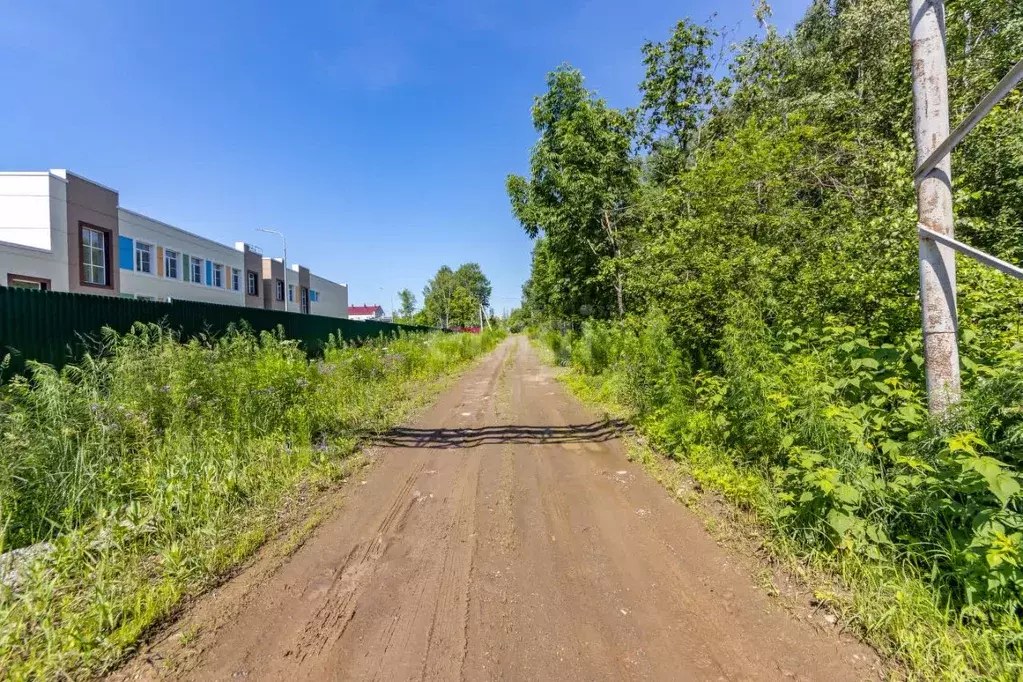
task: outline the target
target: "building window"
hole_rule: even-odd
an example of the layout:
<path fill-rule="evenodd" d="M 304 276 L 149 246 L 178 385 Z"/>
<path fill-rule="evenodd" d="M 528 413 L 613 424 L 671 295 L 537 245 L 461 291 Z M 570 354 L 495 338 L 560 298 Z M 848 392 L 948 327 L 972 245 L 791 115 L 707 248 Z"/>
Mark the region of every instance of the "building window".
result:
<path fill-rule="evenodd" d="M 202 283 L 202 277 L 203 263 L 202 259 L 191 257 L 191 281 L 197 283 Z"/>
<path fill-rule="evenodd" d="M 50 279 L 36 278 L 37 277 L 18 275 L 9 272 L 7 279 L 7 286 L 11 288 L 29 289 L 33 290 L 46 291 L 50 289 Z"/>
<path fill-rule="evenodd" d="M 135 270 L 140 272 L 152 274 L 152 246 L 141 242 L 135 242 Z"/>
<path fill-rule="evenodd" d="M 279 279 L 275 280 L 276 298 L 277 301 L 284 301 L 284 282 Z"/>
<path fill-rule="evenodd" d="M 105 287 L 109 285 L 108 272 L 108 247 L 109 233 L 103 230 L 86 226 L 83 223 L 80 227 L 81 257 L 82 264 L 81 268 L 82 284 Z"/>
<path fill-rule="evenodd" d="M 240 271 L 235 268 L 231 268 L 231 289 L 234 291 L 240 291 Z"/>
<path fill-rule="evenodd" d="M 167 278 L 178 279 L 178 267 L 179 255 L 176 251 L 166 250 L 164 259 L 165 263 L 164 271 Z"/>
<path fill-rule="evenodd" d="M 220 288 L 224 287 L 224 265 L 214 263 L 213 268 L 213 286 Z"/>
<path fill-rule="evenodd" d="M 258 283 L 259 279 L 257 273 L 253 271 L 247 271 L 247 294 L 254 296 L 258 295 Z"/>
<path fill-rule="evenodd" d="M 288 286 L 288 301 L 290 302 L 294 302 L 294 285 L 290 284 Z"/>
<path fill-rule="evenodd" d="M 305 287 L 301 287 L 301 312 L 305 313 L 309 313 L 309 289 Z"/>

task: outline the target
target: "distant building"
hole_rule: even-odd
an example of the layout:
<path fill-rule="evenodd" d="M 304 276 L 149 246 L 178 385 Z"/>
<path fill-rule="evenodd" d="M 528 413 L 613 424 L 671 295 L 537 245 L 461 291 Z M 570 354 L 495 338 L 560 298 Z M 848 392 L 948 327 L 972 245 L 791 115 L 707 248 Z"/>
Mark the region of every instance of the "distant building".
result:
<path fill-rule="evenodd" d="M 345 318 L 347 314 L 347 286 L 315 275 L 304 267 L 292 264 L 285 287 L 284 267 L 280 260 L 265 258 L 257 248 L 243 242 L 228 246 L 119 206 L 119 192 L 63 169 L 38 172 L 0 172 L 0 286 L 86 293 L 161 301 L 185 300 L 282 310 L 287 296 L 289 311 Z"/>
<path fill-rule="evenodd" d="M 347 310 L 349 319 L 356 320 L 370 320 L 381 321 L 384 317 L 384 312 L 382 307 L 378 305 L 363 305 L 361 306 L 349 306 Z"/>

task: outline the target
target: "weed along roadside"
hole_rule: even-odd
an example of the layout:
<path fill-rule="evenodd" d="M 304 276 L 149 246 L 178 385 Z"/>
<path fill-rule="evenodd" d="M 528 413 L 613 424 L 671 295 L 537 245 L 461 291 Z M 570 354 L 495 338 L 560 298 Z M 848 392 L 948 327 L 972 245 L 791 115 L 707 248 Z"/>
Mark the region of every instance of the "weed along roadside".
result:
<path fill-rule="evenodd" d="M 923 392 L 905 377 L 909 354 L 851 337 L 851 329 L 830 329 L 829 352 L 790 335 L 773 343 L 754 314 L 736 315 L 725 331 L 720 372 L 693 371 L 670 339 L 664 317 L 653 311 L 639 326 L 586 322 L 579 332 L 536 331 L 533 338 L 547 349 L 548 360 L 571 369 L 562 377 L 578 396 L 634 423 L 648 444 L 674 462 L 701 488 L 721 493 L 732 506 L 758 521 L 756 533 L 777 558 L 802 565 L 822 605 L 840 614 L 843 622 L 910 674 L 925 679 L 1017 679 L 1020 667 L 1018 534 L 1012 534 L 1019 489 L 1016 476 L 1001 462 L 1012 461 L 1019 414 L 999 406 L 1018 404 L 1019 378 L 995 361 L 985 380 L 973 385 L 953 420 L 938 425 L 927 421 Z"/>
<path fill-rule="evenodd" d="M 298 344 L 274 334 L 231 331 L 220 337 L 182 341 L 156 325 L 137 325 L 128 335 L 107 337 L 104 352 L 58 371 L 44 365 L 31 365 L 31 378 L 15 377 L 0 387 L 0 510 L 6 563 L 0 595 L 0 672 L 5 679 L 78 679 L 102 673 L 114 666 L 148 629 L 170 614 L 184 597 L 198 593 L 243 560 L 281 527 L 282 516 L 311 495 L 344 480 L 362 461 L 355 456 L 362 437 L 391 427 L 432 393 L 439 381 L 495 347 L 503 333 L 489 330 L 479 334 L 410 334 L 353 346 L 331 341 L 320 359 L 310 360 Z"/>

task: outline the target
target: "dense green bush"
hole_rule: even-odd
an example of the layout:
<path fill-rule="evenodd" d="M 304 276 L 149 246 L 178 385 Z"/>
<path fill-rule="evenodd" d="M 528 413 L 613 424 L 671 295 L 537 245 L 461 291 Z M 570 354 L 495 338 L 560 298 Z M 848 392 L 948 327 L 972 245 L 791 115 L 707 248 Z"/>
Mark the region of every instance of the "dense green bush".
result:
<path fill-rule="evenodd" d="M 573 337 L 545 334 L 542 339 L 571 347 L 572 365 L 596 398 L 628 408 L 641 428 L 663 452 L 694 464 L 694 475 L 729 494 L 734 501 L 763 513 L 779 537 L 795 543 L 796 551 L 903 565 L 932 587 L 935 604 L 961 623 L 999 636 L 998 643 L 1012 659 L 1023 654 L 1023 515 L 1019 469 L 1023 431 L 1023 347 L 1008 334 L 987 334 L 990 362 L 967 371 L 968 396 L 951 421 L 939 424 L 929 421 L 920 373 L 919 334 L 910 334 L 902 343 L 877 343 L 848 325 L 809 330 L 782 323 L 770 331 L 755 308 L 736 302 L 723 332 L 719 372 L 691 371 L 665 332 L 665 316 L 653 311 L 642 323 L 587 323 Z M 717 478 L 717 471 L 736 467 L 740 474 Z M 612 358 L 600 367 L 593 358 Z"/>
<path fill-rule="evenodd" d="M 0 670 L 9 678 L 80 676 L 106 667 L 152 623 L 166 614 L 184 593 L 204 583 L 250 552 L 274 526 L 277 509 L 299 485 L 329 483 L 351 469 L 347 459 L 362 437 L 388 427 L 431 381 L 494 347 L 501 333 L 405 335 L 355 346 L 329 342 L 322 359 L 310 360 L 295 342 L 273 335 L 233 331 L 221 337 L 182 343 L 160 327 L 139 325 L 126 336 L 107 335 L 102 351 L 60 371 L 32 364 L 30 377 L 17 377 L 0 388 L 0 546 L 4 551 L 46 541 L 53 547 L 23 569 L 19 589 L 0 588 Z"/>

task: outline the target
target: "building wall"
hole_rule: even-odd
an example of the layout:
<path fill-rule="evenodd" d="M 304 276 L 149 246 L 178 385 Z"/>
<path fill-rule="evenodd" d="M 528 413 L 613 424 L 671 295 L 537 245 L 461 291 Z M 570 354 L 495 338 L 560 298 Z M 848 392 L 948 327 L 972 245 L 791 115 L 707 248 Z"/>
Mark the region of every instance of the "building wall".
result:
<path fill-rule="evenodd" d="M 67 185 L 67 218 L 66 225 L 69 291 L 103 295 L 118 295 L 120 289 L 118 223 L 118 192 L 71 173 L 66 173 Z M 82 279 L 80 229 L 82 223 L 97 228 L 107 233 L 107 284 L 103 286 L 85 284 Z"/>
<path fill-rule="evenodd" d="M 235 242 L 235 249 L 243 254 L 244 270 L 242 285 L 246 307 L 264 308 L 264 304 L 262 278 L 262 256 L 260 252 L 255 250 L 248 244 L 244 242 Z M 255 295 L 248 295 L 248 290 L 246 285 L 247 279 L 247 272 L 255 272 L 260 285 Z"/>
<path fill-rule="evenodd" d="M 0 286 L 6 286 L 9 282 L 9 276 L 28 278 L 34 280 L 45 280 L 48 289 L 56 291 L 68 291 L 67 275 L 68 271 L 66 263 L 55 260 L 51 252 L 34 249 L 30 247 L 23 247 L 0 242 Z"/>
<path fill-rule="evenodd" d="M 231 247 L 199 236 L 126 209 L 119 209 L 121 246 L 127 251 L 120 264 L 122 294 L 161 299 L 171 298 L 241 306 L 245 305 L 244 254 Z M 136 272 L 134 250 L 136 241 L 152 245 L 152 273 Z M 201 282 L 186 281 L 184 277 L 184 254 L 202 260 Z M 175 278 L 168 277 L 165 271 L 165 254 L 168 249 L 178 253 L 178 272 Z M 221 287 L 214 286 L 209 275 L 213 270 L 206 262 L 222 265 L 224 274 Z M 239 289 L 233 290 L 231 275 L 231 268 L 239 271 Z"/>
<path fill-rule="evenodd" d="M 44 173 L 0 173 L 0 241 L 29 247 L 39 250 L 49 251 L 53 249 L 50 204 L 50 174 Z"/>
<path fill-rule="evenodd" d="M 46 280 L 52 290 L 67 291 L 69 287 L 67 245 L 67 223 L 66 180 L 43 171 L 42 173 L 0 173 L 0 285 L 7 285 L 9 274 Z"/>
<path fill-rule="evenodd" d="M 348 315 L 348 287 L 344 284 L 339 284 L 311 273 L 309 280 L 311 290 L 316 292 L 314 300 L 310 304 L 312 314 L 341 318 L 346 319 Z"/>
<path fill-rule="evenodd" d="M 285 300 L 277 300 L 275 283 L 279 280 L 284 282 L 285 276 L 285 269 L 281 261 L 273 258 L 262 258 L 262 292 L 265 309 L 285 311 Z M 287 278 L 289 284 L 294 282 L 293 276 Z M 289 310 L 293 308 L 288 305 Z"/>
<path fill-rule="evenodd" d="M 294 287 L 292 298 L 289 298 L 289 308 L 297 312 L 302 312 L 311 313 L 310 282 L 310 272 L 307 268 L 298 264 L 293 264 L 289 274 L 288 283 L 290 287 Z M 304 291 L 309 305 L 305 311 L 302 310 L 302 292 Z M 294 308 L 290 307 L 293 302 Z"/>

